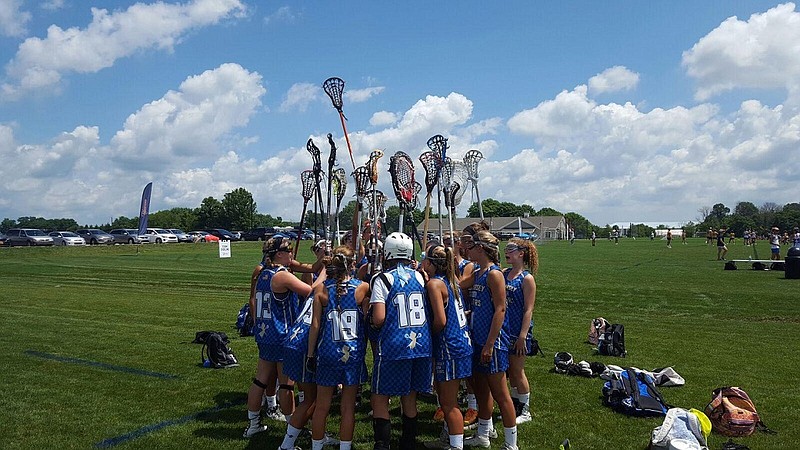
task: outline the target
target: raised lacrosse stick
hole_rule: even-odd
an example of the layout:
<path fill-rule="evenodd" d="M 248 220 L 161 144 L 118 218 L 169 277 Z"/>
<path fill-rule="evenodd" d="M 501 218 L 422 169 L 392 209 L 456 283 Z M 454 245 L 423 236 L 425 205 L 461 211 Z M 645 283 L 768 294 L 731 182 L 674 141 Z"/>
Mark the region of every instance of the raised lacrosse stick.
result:
<path fill-rule="evenodd" d="M 314 199 L 314 234 L 316 236 L 319 229 L 317 221 L 318 217 L 323 218 L 322 228 L 324 229 L 325 225 L 324 221 L 325 213 L 323 210 L 320 215 L 318 213 L 319 209 L 323 209 L 324 205 L 322 198 L 321 186 L 322 178 L 325 175 L 321 168 L 321 160 L 320 149 L 316 146 L 311 138 L 307 142 L 307 151 L 311 154 L 313 162 L 313 171 L 315 176 L 316 190 L 316 195 Z M 298 230 L 298 234 L 302 234 L 302 229 Z"/>
<path fill-rule="evenodd" d="M 412 200 L 413 193 L 414 171 L 413 163 L 410 157 L 404 152 L 398 150 L 390 159 L 390 165 L 389 170 L 392 180 L 392 186 L 400 208 L 398 228 L 400 232 L 404 232 L 404 215 L 406 211 L 410 211 L 409 206 Z"/>
<path fill-rule="evenodd" d="M 336 155 L 337 149 L 331 133 L 328 133 L 327 136 L 330 147 L 330 154 L 328 160 L 328 174 L 327 199 L 327 227 L 325 228 L 327 241 L 332 242 L 333 240 L 331 235 L 332 231 L 332 212 L 331 208 L 332 186 L 334 179 L 333 174 L 336 163 Z"/>
<path fill-rule="evenodd" d="M 370 153 L 367 165 L 370 175 L 370 182 L 372 186 L 372 201 L 371 205 L 374 211 L 370 211 L 371 216 L 374 218 L 378 216 L 377 208 L 378 204 L 376 197 L 376 187 L 378 180 L 378 173 L 377 166 L 378 160 L 384 155 L 383 151 L 376 149 Z M 377 220 L 373 220 L 370 222 L 372 230 L 372 239 L 377 241 Z"/>
<path fill-rule="evenodd" d="M 349 140 L 348 132 L 346 126 L 346 118 L 343 112 L 343 100 L 342 96 L 345 83 L 341 78 L 335 77 L 331 77 L 324 81 L 323 85 L 323 89 L 331 100 L 333 106 L 339 113 L 341 124 L 348 149 L 353 168 L 356 169 L 351 144 Z"/>
<path fill-rule="evenodd" d="M 413 211 L 417 209 L 418 205 L 418 193 L 422 191 L 422 186 L 418 182 L 414 181 L 411 184 L 412 195 L 408 207 L 409 211 L 411 215 L 411 223 L 412 231 L 417 240 L 419 244 L 421 249 L 424 249 L 423 242 L 416 226 Z"/>
<path fill-rule="evenodd" d="M 423 234 L 423 251 L 427 244 L 427 239 L 429 226 L 430 208 L 431 197 L 433 189 L 438 183 L 440 168 L 440 159 L 438 155 L 432 151 L 426 151 L 420 155 L 419 159 L 425 171 L 426 202 L 425 211 L 425 220 Z"/>
<path fill-rule="evenodd" d="M 446 151 L 448 147 L 446 138 L 441 135 L 435 135 L 427 140 L 427 147 L 439 157 L 438 173 L 439 179 L 437 185 L 438 230 L 440 238 L 443 234 L 442 217 L 441 192 L 443 184 L 441 182 L 441 172 L 444 166 L 446 159 Z"/>
<path fill-rule="evenodd" d="M 363 210 L 364 199 L 368 192 L 370 181 L 370 169 L 366 166 L 359 166 L 352 174 L 355 182 L 356 196 L 357 200 L 356 219 L 353 223 L 352 229 L 354 244 L 354 250 L 357 256 L 359 253 L 361 242 L 361 225 Z"/>
<path fill-rule="evenodd" d="M 456 217 L 456 208 L 460 203 L 466 190 L 466 188 L 469 183 L 468 173 L 466 167 L 462 161 L 454 160 L 453 163 L 451 177 L 451 185 L 458 184 L 459 189 L 451 189 L 451 207 L 453 216 Z"/>
<path fill-rule="evenodd" d="M 480 151 L 474 149 L 468 151 L 465 155 L 463 160 L 468 172 L 468 178 L 474 187 L 477 199 L 480 217 L 482 222 L 484 220 L 484 216 L 478 188 L 478 163 L 484 157 Z"/>
<path fill-rule="evenodd" d="M 302 196 L 304 200 L 299 227 L 302 231 L 309 200 L 315 195 L 316 179 L 314 172 L 311 170 L 306 170 L 301 173 Z M 296 244 L 293 250 L 293 257 L 296 257 L 300 245 L 300 241 L 302 234 L 298 233 Z"/>
<path fill-rule="evenodd" d="M 366 219 L 370 222 L 372 234 L 367 245 L 368 251 L 366 252 L 368 259 L 368 273 L 370 276 L 380 270 L 379 249 L 378 244 L 379 240 L 378 233 L 378 223 L 380 222 L 385 226 L 386 217 L 385 206 L 387 199 L 386 195 L 382 191 L 374 189 L 374 185 L 370 192 L 364 197 L 365 201 L 364 209 L 366 212 Z"/>
<path fill-rule="evenodd" d="M 336 202 L 335 219 L 336 229 L 337 245 L 341 245 L 339 218 L 340 205 L 346 191 L 347 184 L 347 180 L 345 172 L 343 168 L 337 168 L 332 172 L 331 178 L 333 182 L 332 186 L 336 197 Z"/>
<path fill-rule="evenodd" d="M 455 167 L 453 160 L 447 156 L 444 161 L 441 177 L 442 187 L 444 194 L 445 205 L 448 215 L 448 222 L 450 235 L 453 236 L 452 202 L 451 204 L 452 196 L 452 192 L 454 188 L 453 183 L 453 178 Z M 456 182 L 455 186 L 457 186 Z"/>

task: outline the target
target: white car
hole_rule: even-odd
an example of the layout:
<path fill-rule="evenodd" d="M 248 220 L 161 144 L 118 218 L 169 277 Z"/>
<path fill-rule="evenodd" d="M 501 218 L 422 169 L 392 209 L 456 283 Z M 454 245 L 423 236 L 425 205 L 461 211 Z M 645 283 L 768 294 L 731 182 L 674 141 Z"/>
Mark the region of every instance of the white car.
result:
<path fill-rule="evenodd" d="M 87 244 L 84 238 L 72 232 L 66 231 L 55 231 L 48 234 L 53 238 L 54 245 L 71 246 L 75 246 L 79 245 L 82 246 Z"/>
<path fill-rule="evenodd" d="M 176 235 L 167 231 L 167 230 L 159 228 L 147 228 L 145 234 L 139 236 L 140 240 L 143 242 L 158 244 L 165 243 L 177 243 L 178 239 Z"/>

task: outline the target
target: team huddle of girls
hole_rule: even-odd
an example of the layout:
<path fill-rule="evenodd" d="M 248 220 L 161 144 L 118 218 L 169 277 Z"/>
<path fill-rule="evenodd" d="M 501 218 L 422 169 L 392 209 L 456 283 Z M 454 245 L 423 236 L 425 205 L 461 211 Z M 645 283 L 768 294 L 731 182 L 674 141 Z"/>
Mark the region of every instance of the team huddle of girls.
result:
<path fill-rule="evenodd" d="M 264 260 L 253 270 L 250 305 L 255 317 L 253 333 L 259 349 L 258 369 L 248 394 L 248 426 L 243 435 L 248 438 L 267 429 L 261 420 L 262 398 L 272 399 L 265 406 L 274 408 L 277 383 L 280 408 L 288 426 L 279 450 L 296 449 L 296 440 L 305 426 L 311 421 L 312 450 L 338 443 L 340 449 L 349 450 L 352 446 L 357 395 L 362 384 L 370 381 L 374 450 L 390 449 L 391 430 L 390 397 L 401 397 L 400 450 L 417 448 L 417 393 L 436 392 L 444 423 L 441 438 L 424 444 L 429 448 L 460 449 L 467 447 L 490 447 L 490 439 L 498 437 L 491 416 L 496 402 L 502 417 L 505 450 L 517 450 L 517 424 L 529 421 L 530 388 L 524 370 L 524 360 L 531 350 L 532 316 L 537 288 L 533 277 L 539 264 L 535 246 L 527 240 L 511 239 L 503 250 L 508 268 L 501 270 L 499 241 L 482 222 L 465 227 L 464 232 L 428 246 L 419 262 L 415 261 L 413 240 L 403 233 L 390 233 L 382 243 L 381 271 L 358 278 L 365 260 L 349 244 L 330 249 L 323 240 L 311 247 L 318 259 L 313 265 L 295 262 L 290 240 L 276 236 L 264 244 Z M 477 432 L 464 439 L 465 419 L 458 405 L 459 390 L 465 380 L 477 410 Z M 336 392 L 341 392 L 339 442 L 326 434 L 326 422 Z M 294 383 L 303 394 L 295 407 Z M 367 369 L 368 346 L 373 362 Z M 303 281 L 291 272 L 304 272 Z"/>

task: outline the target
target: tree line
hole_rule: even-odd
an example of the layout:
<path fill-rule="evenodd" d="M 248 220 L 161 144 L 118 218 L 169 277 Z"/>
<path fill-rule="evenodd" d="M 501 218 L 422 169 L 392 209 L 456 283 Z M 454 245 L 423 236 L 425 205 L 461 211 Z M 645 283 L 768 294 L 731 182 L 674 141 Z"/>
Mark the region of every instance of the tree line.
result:
<path fill-rule="evenodd" d="M 800 203 L 788 203 L 782 206 L 771 202 L 767 202 L 758 207 L 751 202 L 743 201 L 736 204 L 733 211 L 722 203 L 717 203 L 711 207 L 705 206 L 697 210 L 700 215 L 698 225 L 699 231 L 704 231 L 710 228 L 717 230 L 722 228 L 733 232 L 741 237 L 745 230 L 751 230 L 763 235 L 769 234 L 771 227 L 778 227 L 782 231 L 791 231 L 796 227 L 800 226 Z"/>

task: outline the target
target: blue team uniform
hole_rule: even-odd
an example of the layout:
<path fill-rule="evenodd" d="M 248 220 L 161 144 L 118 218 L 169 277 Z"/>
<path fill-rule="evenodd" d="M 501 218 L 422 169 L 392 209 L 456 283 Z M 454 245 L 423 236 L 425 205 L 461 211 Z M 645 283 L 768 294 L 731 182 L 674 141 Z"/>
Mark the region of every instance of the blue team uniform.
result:
<path fill-rule="evenodd" d="M 322 313 L 319 337 L 317 344 L 317 363 L 316 380 L 317 384 L 326 386 L 347 385 L 358 385 L 366 380 L 365 353 L 366 349 L 365 326 L 364 314 L 356 302 L 355 291 L 362 282 L 358 280 L 352 279 L 347 282 L 347 292 L 338 298 L 336 280 L 325 280 L 324 285 L 328 292 L 328 301 Z"/>
<path fill-rule="evenodd" d="M 489 273 L 494 270 L 500 270 L 499 265 L 493 264 L 484 272 L 476 271 L 474 275 L 475 279 L 473 286 L 469 290 L 469 294 L 472 304 L 472 311 L 470 319 L 473 343 L 473 371 L 480 371 L 486 373 L 504 372 L 508 366 L 508 354 L 507 315 L 494 343 L 494 354 L 492 360 L 488 366 L 480 363 L 480 353 L 487 340 L 495 310 L 487 282 Z"/>
<path fill-rule="evenodd" d="M 313 294 L 306 299 L 301 308 L 300 312 L 294 324 L 290 329 L 284 345 L 285 350 L 283 364 L 283 371 L 289 378 L 297 382 L 308 383 L 314 383 L 314 372 L 306 372 L 305 362 L 308 346 L 308 339 L 313 310 Z"/>
<path fill-rule="evenodd" d="M 508 333 L 508 340 L 509 350 L 512 350 L 518 338 L 522 323 L 524 308 L 523 279 L 530 273 L 524 269 L 518 276 L 512 279 L 508 278 L 511 271 L 511 268 L 504 270 L 504 275 L 506 282 L 506 296 L 507 303 L 505 327 Z M 533 321 L 531 320 L 526 337 L 526 354 L 530 352 L 532 333 Z"/>
<path fill-rule="evenodd" d="M 259 274 L 255 289 L 256 305 L 254 324 L 254 336 L 259 348 L 259 358 L 269 361 L 280 363 L 283 359 L 283 345 L 291 327 L 295 322 L 298 306 L 298 297 L 296 293 L 289 291 L 276 296 L 272 291 L 271 286 L 272 279 L 277 273 L 287 269 L 283 267 L 277 268 L 265 267 Z"/>
<path fill-rule="evenodd" d="M 471 376 L 472 347 L 468 323 L 465 315 L 462 296 L 456 297 L 447 279 L 439 274 L 434 277 L 440 279 L 447 287 L 448 297 L 445 307 L 445 313 L 446 321 L 445 326 L 440 333 L 434 335 L 433 341 L 434 371 L 435 381 L 444 381 L 465 378 Z"/>
<path fill-rule="evenodd" d="M 372 281 L 373 293 L 371 303 L 385 302 L 386 315 L 384 324 L 374 335 L 374 363 L 372 391 L 377 394 L 394 396 L 408 394 L 412 391 L 427 392 L 431 391 L 431 359 L 432 343 L 428 320 L 429 306 L 425 297 L 424 282 L 421 274 L 405 265 L 400 264 L 396 268 L 375 276 Z M 382 300 L 375 294 L 379 289 Z"/>

